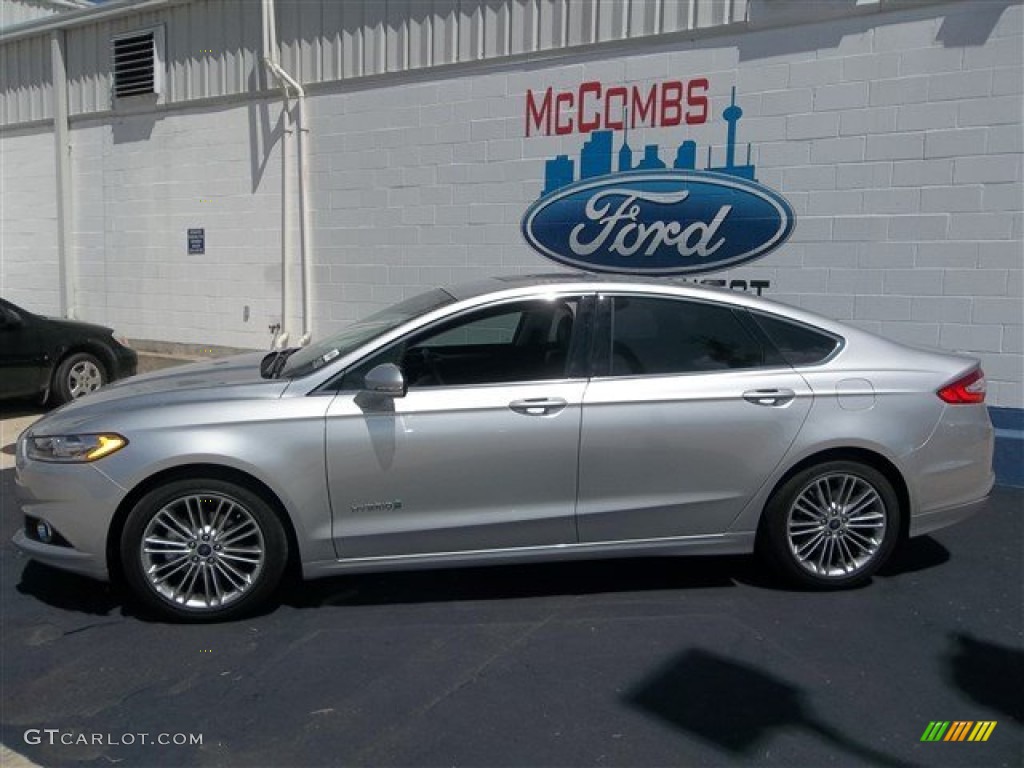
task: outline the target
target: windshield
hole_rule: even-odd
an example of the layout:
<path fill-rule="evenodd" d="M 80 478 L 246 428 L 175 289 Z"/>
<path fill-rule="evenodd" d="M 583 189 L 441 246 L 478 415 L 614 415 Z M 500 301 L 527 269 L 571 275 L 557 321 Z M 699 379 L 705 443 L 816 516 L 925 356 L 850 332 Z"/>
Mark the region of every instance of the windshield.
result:
<path fill-rule="evenodd" d="M 351 325 L 334 335 L 297 351 L 288 358 L 280 373 L 282 377 L 301 377 L 318 369 L 339 357 L 346 355 L 362 345 L 410 320 L 456 301 L 453 296 L 440 289 L 434 289 L 389 307 Z"/>

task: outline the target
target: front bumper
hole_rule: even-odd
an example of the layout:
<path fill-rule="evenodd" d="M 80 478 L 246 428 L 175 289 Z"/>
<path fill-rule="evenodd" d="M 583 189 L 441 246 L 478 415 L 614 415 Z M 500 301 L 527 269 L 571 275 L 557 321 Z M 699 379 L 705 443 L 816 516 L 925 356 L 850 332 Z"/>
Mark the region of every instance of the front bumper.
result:
<path fill-rule="evenodd" d="M 126 492 L 93 464 L 64 464 L 30 461 L 19 455 L 15 479 L 17 496 L 24 515 L 47 522 L 69 546 L 42 542 L 30 537 L 22 529 L 14 536 L 13 542 L 18 549 L 33 559 L 52 566 L 104 580 L 109 580 L 106 550 L 108 533 L 114 514 Z"/>
<path fill-rule="evenodd" d="M 19 529 L 13 537 L 12 542 L 20 551 L 33 560 L 64 570 L 88 576 L 103 581 L 110 581 L 105 557 L 101 559 L 91 554 L 82 552 L 72 548 L 46 544 L 30 539 L 23 529 Z"/>
<path fill-rule="evenodd" d="M 114 355 L 115 369 L 112 373 L 112 380 L 117 380 L 133 376 L 137 373 L 138 363 L 138 356 L 136 352 L 130 348 L 119 345 L 114 349 Z"/>

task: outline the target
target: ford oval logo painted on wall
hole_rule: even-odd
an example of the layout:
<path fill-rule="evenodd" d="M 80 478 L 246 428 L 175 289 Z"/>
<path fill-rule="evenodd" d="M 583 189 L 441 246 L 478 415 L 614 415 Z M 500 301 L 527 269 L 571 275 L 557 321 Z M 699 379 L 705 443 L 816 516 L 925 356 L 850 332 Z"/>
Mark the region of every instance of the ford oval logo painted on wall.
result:
<path fill-rule="evenodd" d="M 796 223 L 793 209 L 781 195 L 757 182 L 748 144 L 746 164 L 735 163 L 736 124 L 743 113 L 735 104 L 735 88 L 732 103 L 722 114 L 729 126 L 725 165 L 712 167 L 695 169 L 696 143 L 687 140 L 678 147 L 673 168 L 666 168 L 655 145 L 648 145 L 636 166 L 625 136 L 618 152 L 618 172 L 612 172 L 612 130 L 592 132 L 580 155 L 580 178 L 574 181 L 574 161 L 564 154 L 546 162 L 544 195 L 529 207 L 522 220 L 522 233 L 529 244 L 544 256 L 568 266 L 591 271 L 667 275 L 704 273 L 741 265 L 766 255 L 787 241 Z"/>
<path fill-rule="evenodd" d="M 710 173 L 665 171 L 652 173 L 632 172 L 598 180 L 575 183 L 534 203 L 523 218 L 523 234 L 537 251 L 556 261 L 578 268 L 606 272 L 674 274 L 696 273 L 722 269 L 757 259 L 778 247 L 790 236 L 795 219 L 789 204 L 778 194 L 753 182 Z"/>

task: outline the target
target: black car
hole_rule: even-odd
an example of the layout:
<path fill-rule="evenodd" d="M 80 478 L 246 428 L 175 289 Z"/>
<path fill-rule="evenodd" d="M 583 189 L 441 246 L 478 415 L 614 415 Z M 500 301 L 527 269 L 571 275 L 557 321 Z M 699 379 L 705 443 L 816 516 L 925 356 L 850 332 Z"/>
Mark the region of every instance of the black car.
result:
<path fill-rule="evenodd" d="M 39 396 L 56 405 L 72 400 L 97 389 L 108 382 L 136 374 L 137 354 L 115 339 L 111 329 L 88 323 L 38 316 L 0 298 L 0 398 Z"/>

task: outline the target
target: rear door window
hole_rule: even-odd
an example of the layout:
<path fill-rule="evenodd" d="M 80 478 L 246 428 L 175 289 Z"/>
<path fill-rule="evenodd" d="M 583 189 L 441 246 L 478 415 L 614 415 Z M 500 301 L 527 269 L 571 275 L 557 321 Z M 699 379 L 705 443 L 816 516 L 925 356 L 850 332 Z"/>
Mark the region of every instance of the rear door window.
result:
<path fill-rule="evenodd" d="M 613 376 L 691 373 L 760 367 L 766 364 L 764 346 L 757 337 L 746 329 L 731 307 L 696 301 L 656 297 L 614 296 L 608 309 L 610 316 L 607 321 L 609 342 L 607 367 Z"/>

